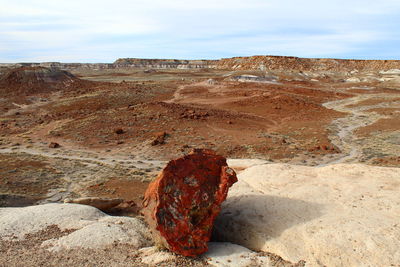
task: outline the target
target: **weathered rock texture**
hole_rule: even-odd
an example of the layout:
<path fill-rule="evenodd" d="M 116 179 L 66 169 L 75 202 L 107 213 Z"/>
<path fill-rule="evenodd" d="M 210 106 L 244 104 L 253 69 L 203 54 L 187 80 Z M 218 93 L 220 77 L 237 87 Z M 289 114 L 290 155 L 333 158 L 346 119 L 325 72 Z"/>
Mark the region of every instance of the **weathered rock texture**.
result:
<path fill-rule="evenodd" d="M 117 198 L 110 198 L 90 197 L 81 197 L 83 198 L 72 199 L 68 199 L 68 198 L 64 200 L 64 203 L 71 203 L 85 205 L 91 206 L 99 209 L 105 212 L 109 211 L 120 204 L 123 203 L 123 199 Z"/>
<path fill-rule="evenodd" d="M 216 236 L 223 240 L 244 246 L 251 249 L 274 253 L 291 262 L 305 261 L 307 266 L 397 266 L 400 261 L 400 193 L 400 169 L 378 167 L 359 164 L 339 164 L 322 167 L 311 167 L 282 164 L 265 164 L 251 167 L 238 174 L 239 181 L 231 188 L 229 196 L 223 206 L 223 210 L 215 223 Z"/>
<path fill-rule="evenodd" d="M 167 69 L 226 69 L 249 70 L 260 70 L 295 71 L 351 71 L 355 70 L 362 71 L 385 71 L 393 69 L 400 69 L 400 60 L 363 60 L 341 59 L 319 58 L 305 58 L 281 56 L 266 56 L 237 57 L 229 58 L 225 58 L 218 60 L 188 60 L 166 59 L 152 59 L 122 58 L 118 59 L 113 63 L 97 63 L 93 64 L 87 63 L 66 63 L 54 62 L 32 63 L 0 64 L 0 67 L 38 67 L 57 68 L 70 71 L 83 70 L 125 69 L 138 68 Z"/>
<path fill-rule="evenodd" d="M 178 159 L 170 161 L 154 182 L 150 184 L 145 194 L 142 211 L 149 226 L 156 242 L 174 252 L 186 256 L 196 256 L 207 251 L 207 246 L 212 230 L 215 217 L 219 214 L 221 203 L 226 199 L 229 187 L 237 181 L 235 172 L 228 167 L 224 157 L 216 155 L 213 151 L 196 149 L 188 155 Z"/>
<path fill-rule="evenodd" d="M 57 226 L 61 231 L 70 230 L 74 230 L 66 235 L 56 238 L 47 239 L 43 237 L 42 246 L 52 251 L 89 248 L 92 249 L 103 249 L 112 245 L 121 244 L 127 244 L 137 248 L 141 248 L 151 245 L 150 238 L 150 234 L 144 223 L 137 218 L 109 216 L 97 209 L 86 205 L 70 204 L 59 204 L 53 203 L 51 204 L 40 205 L 21 208 L 0 208 L 0 240 L 24 240 L 30 235 L 46 229 L 52 226 Z"/>
<path fill-rule="evenodd" d="M 70 73 L 59 69 L 40 67 L 18 67 L 20 68 L 15 68 L 8 71 L 0 78 L 0 95 L 8 94 L 13 94 L 18 95 L 25 94 L 46 93 L 55 91 L 61 89 L 67 88 L 69 89 L 74 86 L 81 85 L 88 82 L 79 79 Z"/>
<path fill-rule="evenodd" d="M 127 58 L 122 58 L 117 60 L 113 63 L 116 67 L 147 68 L 168 69 L 172 68 L 173 69 L 177 68 L 178 69 L 195 69 L 214 68 L 216 63 L 219 61 L 215 60 L 188 60 L 166 59 L 149 59 Z"/>
<path fill-rule="evenodd" d="M 330 59 L 308 58 L 277 56 L 252 56 L 250 57 L 241 57 L 225 58 L 218 61 L 215 68 L 222 69 L 234 69 L 241 70 L 262 69 L 269 70 L 292 71 L 350 71 L 354 70 L 365 71 L 377 71 L 395 69 L 400 67 L 400 60 L 363 60 L 341 59 Z"/>

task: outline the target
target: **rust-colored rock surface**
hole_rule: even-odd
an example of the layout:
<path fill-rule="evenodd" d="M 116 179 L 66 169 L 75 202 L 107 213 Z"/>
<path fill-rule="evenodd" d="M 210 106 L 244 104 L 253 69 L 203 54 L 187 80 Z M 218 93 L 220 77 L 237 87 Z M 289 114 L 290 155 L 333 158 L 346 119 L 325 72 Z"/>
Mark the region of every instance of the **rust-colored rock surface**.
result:
<path fill-rule="evenodd" d="M 208 251 L 207 243 L 210 238 L 214 221 L 220 210 L 221 203 L 226 199 L 229 187 L 237 181 L 236 173 L 227 166 L 226 159 L 210 150 L 195 149 L 189 154 L 181 158 L 170 161 L 154 182 L 150 184 L 145 194 L 142 211 L 149 226 L 156 242 L 174 252 L 186 256 L 196 256 Z"/>
<path fill-rule="evenodd" d="M 151 143 L 152 146 L 159 145 L 161 145 L 165 143 L 165 138 L 169 135 L 165 132 L 160 132 L 158 133 L 157 133 L 155 138 Z"/>

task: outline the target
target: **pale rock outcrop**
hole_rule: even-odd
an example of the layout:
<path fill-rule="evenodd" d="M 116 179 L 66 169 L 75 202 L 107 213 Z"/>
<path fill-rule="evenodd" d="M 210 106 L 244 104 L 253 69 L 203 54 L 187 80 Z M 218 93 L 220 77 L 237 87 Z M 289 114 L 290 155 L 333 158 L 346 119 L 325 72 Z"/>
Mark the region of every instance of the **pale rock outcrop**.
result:
<path fill-rule="evenodd" d="M 59 238 L 46 240 L 41 245 L 51 251 L 59 251 L 64 249 L 83 248 L 102 248 L 116 243 L 123 244 L 128 244 L 133 246 L 139 248 L 151 245 L 149 231 L 143 222 L 137 218 L 110 216 L 93 207 L 84 205 L 72 204 L 54 204 L 49 204 L 33 206 L 21 208 L 0 208 L 0 239 L 5 240 L 23 240 L 27 234 L 31 234 L 45 229 L 50 226 L 56 225 L 62 230 L 75 230 Z"/>
<path fill-rule="evenodd" d="M 254 166 L 259 165 L 268 164 L 266 163 L 271 163 L 270 161 L 259 159 L 227 159 L 227 163 L 231 168 L 244 169 Z"/>
<path fill-rule="evenodd" d="M 68 198 L 64 200 L 64 203 L 71 203 L 84 205 L 88 205 L 99 209 L 106 212 L 122 203 L 125 200 L 118 198 L 110 198 L 90 197 L 80 197 L 82 198 L 70 199 Z"/>
<path fill-rule="evenodd" d="M 268 256 L 260 256 L 255 252 L 248 249 L 242 246 L 226 242 L 213 242 L 209 244 L 209 251 L 203 255 L 203 256 L 211 266 L 220 267 L 240 267 L 257 266 L 261 266 L 266 267 L 273 266 Z"/>
<path fill-rule="evenodd" d="M 151 246 L 153 247 L 146 247 L 141 249 L 140 248 L 138 252 L 140 256 L 141 260 L 141 262 L 150 265 L 155 265 L 168 261 L 172 261 L 176 259 L 177 257 L 176 255 L 168 251 L 161 251 L 155 246 Z"/>
<path fill-rule="evenodd" d="M 347 79 L 346 78 L 346 82 L 354 83 L 358 83 L 362 81 L 358 78 L 356 77 L 351 77 Z"/>
<path fill-rule="evenodd" d="M 391 70 L 383 71 L 378 72 L 383 75 L 400 75 L 400 69 L 389 69 Z"/>
<path fill-rule="evenodd" d="M 201 256 L 210 266 L 221 267 L 247 267 L 251 266 L 258 267 L 265 267 L 274 266 L 270 258 L 269 257 L 250 250 L 242 246 L 226 242 L 210 242 L 208 245 L 210 250 Z M 177 255 L 169 251 L 161 250 L 155 246 L 150 247 L 146 247 L 138 250 L 138 254 L 141 258 L 141 262 L 153 266 L 164 263 L 173 261 L 177 259 Z"/>
<path fill-rule="evenodd" d="M 358 164 L 340 164 L 321 167 L 311 167 L 282 164 L 266 164 L 250 167 L 238 175 L 239 181 L 232 188 L 215 225 L 216 236 L 220 239 L 241 245 L 251 249 L 261 250 L 274 253 L 291 262 L 306 261 L 308 266 L 392 266 L 400 263 L 400 169 L 369 166 Z"/>

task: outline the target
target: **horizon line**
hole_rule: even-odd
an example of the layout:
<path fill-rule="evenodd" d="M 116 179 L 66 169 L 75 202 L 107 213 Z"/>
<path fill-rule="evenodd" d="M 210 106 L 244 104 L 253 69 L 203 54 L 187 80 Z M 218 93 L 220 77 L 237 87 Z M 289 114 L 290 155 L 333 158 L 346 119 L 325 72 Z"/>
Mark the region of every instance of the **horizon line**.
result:
<path fill-rule="evenodd" d="M 384 58 L 380 59 L 372 58 L 348 58 L 342 57 L 344 58 L 326 57 L 304 57 L 298 56 L 266 55 L 254 55 L 250 56 L 238 56 L 215 58 L 194 58 L 190 59 L 186 58 L 161 58 L 139 57 L 120 57 L 116 59 L 112 62 L 93 62 L 95 61 L 88 62 L 74 61 L 76 62 L 56 61 L 58 60 L 52 61 L 30 61 L 8 62 L 0 62 L 0 65 L 9 64 L 35 64 L 52 63 L 75 64 L 114 64 L 116 60 L 125 59 L 130 59 L 153 60 L 178 60 L 197 61 L 195 60 L 202 61 L 217 61 L 225 59 L 240 58 L 265 57 L 293 58 L 304 59 L 329 60 L 334 60 L 357 61 L 400 61 L 400 59 L 392 59 Z"/>

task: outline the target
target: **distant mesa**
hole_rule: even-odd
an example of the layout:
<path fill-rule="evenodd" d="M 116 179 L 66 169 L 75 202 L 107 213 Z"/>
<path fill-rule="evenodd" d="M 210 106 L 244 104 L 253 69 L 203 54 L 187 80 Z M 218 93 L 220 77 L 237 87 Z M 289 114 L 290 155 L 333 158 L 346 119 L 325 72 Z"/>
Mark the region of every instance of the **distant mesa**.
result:
<path fill-rule="evenodd" d="M 167 59 L 150 59 L 128 58 L 121 58 L 116 60 L 113 64 L 116 67 L 146 68 L 163 69 L 197 69 L 216 68 L 216 63 L 217 65 L 218 60 L 189 60 Z"/>
<path fill-rule="evenodd" d="M 53 68 L 38 67 L 21 67 L 12 69 L 5 73 L 0 79 L 0 87 L 1 93 L 12 94 L 25 94 L 46 93 L 68 87 L 81 80 L 69 72 Z"/>
<path fill-rule="evenodd" d="M 173 59 L 155 59 L 133 58 L 120 58 L 112 63 L 68 63 L 52 62 L 32 63 L 0 64 L 0 76 L 4 68 L 15 67 L 39 67 L 54 68 L 76 72 L 84 70 L 99 70 L 132 69 L 147 69 L 147 74 L 159 69 L 202 69 L 245 70 L 274 71 L 314 72 L 315 71 L 345 72 L 358 71 L 380 71 L 386 75 L 393 74 L 397 75 L 400 68 L 400 60 L 363 60 L 345 59 L 323 58 L 306 58 L 283 56 L 278 56 L 262 55 L 259 56 L 223 58 L 218 60 L 211 60 L 203 59 L 195 60 Z"/>

